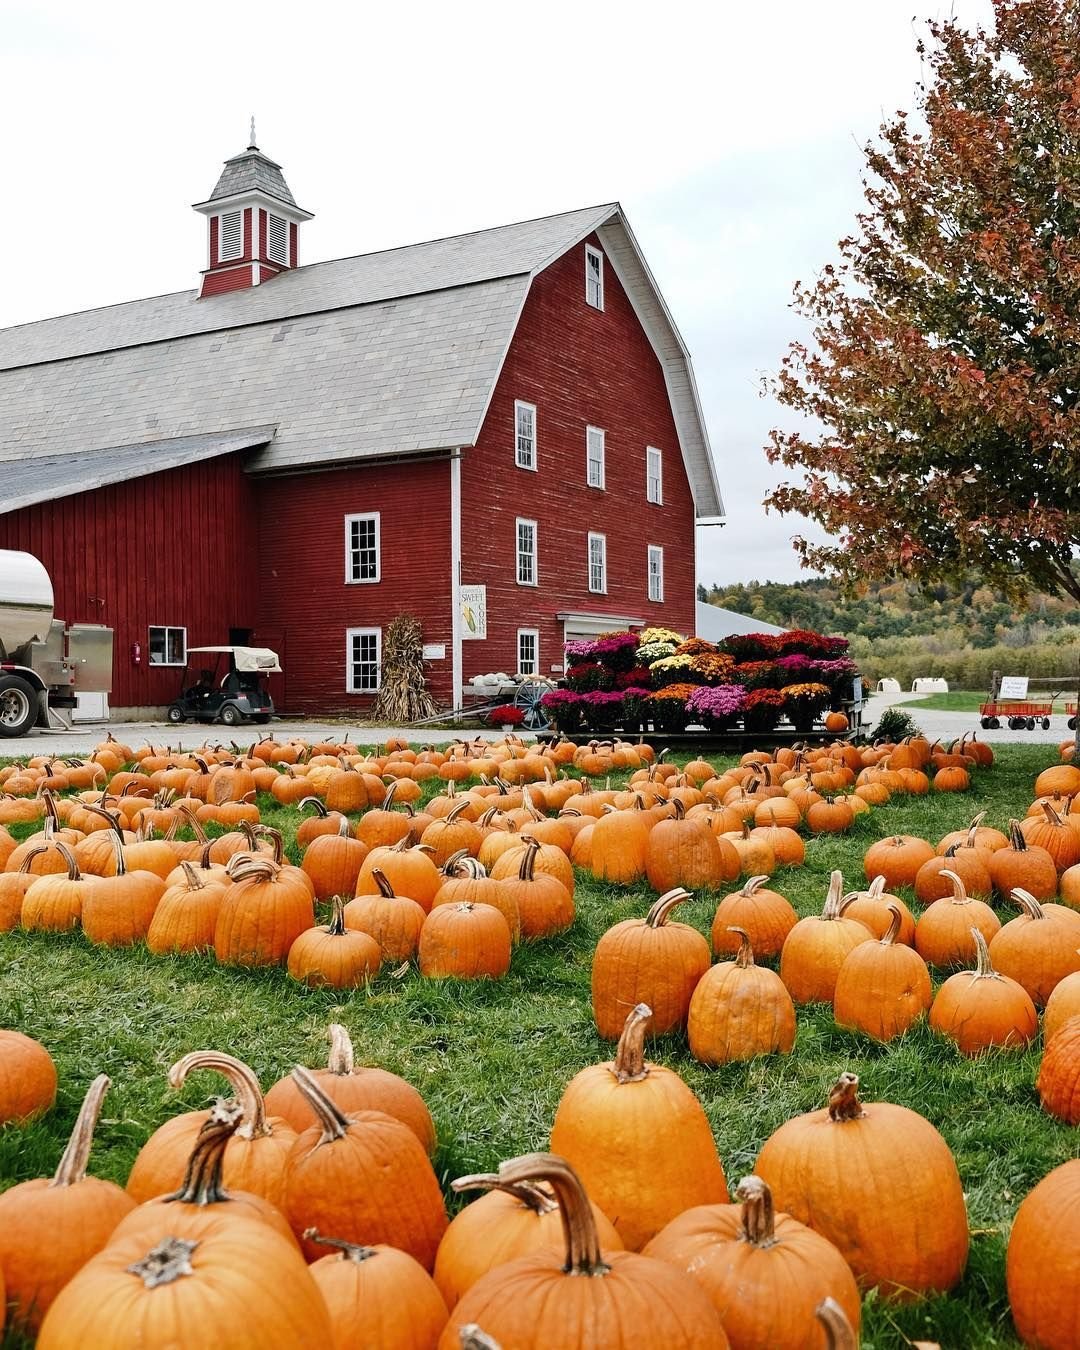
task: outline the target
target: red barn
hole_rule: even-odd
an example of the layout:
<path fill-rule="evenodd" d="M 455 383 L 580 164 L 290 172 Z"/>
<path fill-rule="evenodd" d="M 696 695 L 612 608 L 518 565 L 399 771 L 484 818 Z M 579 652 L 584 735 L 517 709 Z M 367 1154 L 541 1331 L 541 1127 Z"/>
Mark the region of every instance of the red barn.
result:
<path fill-rule="evenodd" d="M 108 624 L 116 631 L 113 713 L 162 708 L 175 694 L 187 646 L 247 640 L 278 649 L 286 672 L 275 691 L 283 710 L 313 714 L 362 710 L 379 686 L 383 629 L 402 611 L 421 619 L 434 693 L 455 703 L 470 676 L 490 671 L 559 672 L 565 636 L 648 622 L 693 631 L 695 607 L 695 523 L 723 510 L 689 356 L 617 203 L 376 253 L 299 267 L 298 232 L 311 214 L 298 208 L 277 165 L 253 145 L 227 163 L 212 196 L 195 207 L 207 217 L 207 265 L 199 288 L 0 330 L 0 546 L 36 553 L 52 574 L 59 617 Z"/>

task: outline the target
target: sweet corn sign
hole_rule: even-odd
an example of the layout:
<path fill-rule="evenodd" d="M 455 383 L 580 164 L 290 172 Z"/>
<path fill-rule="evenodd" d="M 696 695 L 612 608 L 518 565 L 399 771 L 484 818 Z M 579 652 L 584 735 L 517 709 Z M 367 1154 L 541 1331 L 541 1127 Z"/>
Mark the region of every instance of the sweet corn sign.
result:
<path fill-rule="evenodd" d="M 487 638 L 487 605 L 485 584 L 460 587 L 460 629 L 463 640 L 478 640 Z"/>

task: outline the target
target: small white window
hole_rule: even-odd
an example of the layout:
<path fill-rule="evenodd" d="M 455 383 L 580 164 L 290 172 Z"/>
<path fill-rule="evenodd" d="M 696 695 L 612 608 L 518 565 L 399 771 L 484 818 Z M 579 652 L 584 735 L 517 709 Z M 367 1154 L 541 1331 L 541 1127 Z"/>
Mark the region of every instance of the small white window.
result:
<path fill-rule="evenodd" d="M 381 628 L 359 628 L 346 630 L 346 692 L 362 694 L 378 692 L 381 681 Z"/>
<path fill-rule="evenodd" d="M 602 311 L 604 306 L 603 256 L 600 251 L 589 245 L 585 245 L 585 258 L 586 300 L 589 305 Z"/>
<path fill-rule="evenodd" d="M 605 432 L 601 429 L 589 426 L 586 435 L 587 457 L 587 485 L 599 489 L 605 489 Z"/>
<path fill-rule="evenodd" d="M 537 471 L 536 436 L 536 406 L 520 401 L 515 401 L 515 462 L 518 467 Z"/>
<path fill-rule="evenodd" d="M 664 572 L 663 547 L 649 545 L 648 550 L 648 597 L 650 601 L 662 602 L 664 598 Z"/>
<path fill-rule="evenodd" d="M 380 543 L 380 513 L 349 515 L 345 517 L 345 584 L 376 583 L 381 578 Z"/>
<path fill-rule="evenodd" d="M 281 217 L 271 214 L 268 218 L 268 255 L 269 259 L 284 265 L 288 265 L 288 223 Z"/>
<path fill-rule="evenodd" d="M 606 535 L 590 532 L 588 536 L 588 588 L 591 593 L 606 593 Z"/>
<path fill-rule="evenodd" d="M 662 455 L 659 449 L 649 446 L 646 453 L 647 457 L 647 502 L 662 505 L 663 499 L 662 468 Z"/>
<path fill-rule="evenodd" d="M 184 666 L 187 660 L 186 627 L 160 626 L 150 626 L 149 631 L 148 656 L 149 664 L 159 665 Z"/>
<path fill-rule="evenodd" d="M 517 673 L 524 675 L 539 675 L 539 630 L 519 629 L 517 635 Z"/>
<path fill-rule="evenodd" d="M 518 584 L 534 586 L 538 584 L 537 531 L 536 521 L 519 518 L 516 521 L 516 563 Z"/>
<path fill-rule="evenodd" d="M 243 257 L 243 212 L 238 210 L 223 213 L 219 218 L 219 231 L 218 252 L 220 261 L 235 259 Z"/>

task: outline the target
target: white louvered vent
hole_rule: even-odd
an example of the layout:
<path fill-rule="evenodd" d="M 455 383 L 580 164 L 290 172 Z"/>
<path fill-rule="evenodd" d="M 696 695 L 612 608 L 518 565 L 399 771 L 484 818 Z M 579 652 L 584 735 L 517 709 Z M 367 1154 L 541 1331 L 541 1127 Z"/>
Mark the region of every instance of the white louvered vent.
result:
<path fill-rule="evenodd" d="M 242 212 L 238 210 L 224 213 L 220 216 L 219 237 L 219 256 L 221 260 L 228 260 L 241 257 L 243 252 Z"/>
<path fill-rule="evenodd" d="M 288 228 L 287 223 L 283 218 L 270 214 L 268 222 L 268 255 L 271 260 L 284 265 L 288 265 Z"/>

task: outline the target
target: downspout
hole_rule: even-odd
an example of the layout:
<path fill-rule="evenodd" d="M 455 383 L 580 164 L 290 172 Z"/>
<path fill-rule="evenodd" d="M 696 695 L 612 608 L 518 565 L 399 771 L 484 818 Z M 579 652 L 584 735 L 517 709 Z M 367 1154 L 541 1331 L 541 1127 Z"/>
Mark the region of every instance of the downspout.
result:
<path fill-rule="evenodd" d="M 450 460 L 450 519 L 452 662 L 453 709 L 458 710 L 462 707 L 463 689 L 462 636 L 461 621 L 461 450 L 459 446 L 452 454 Z"/>

